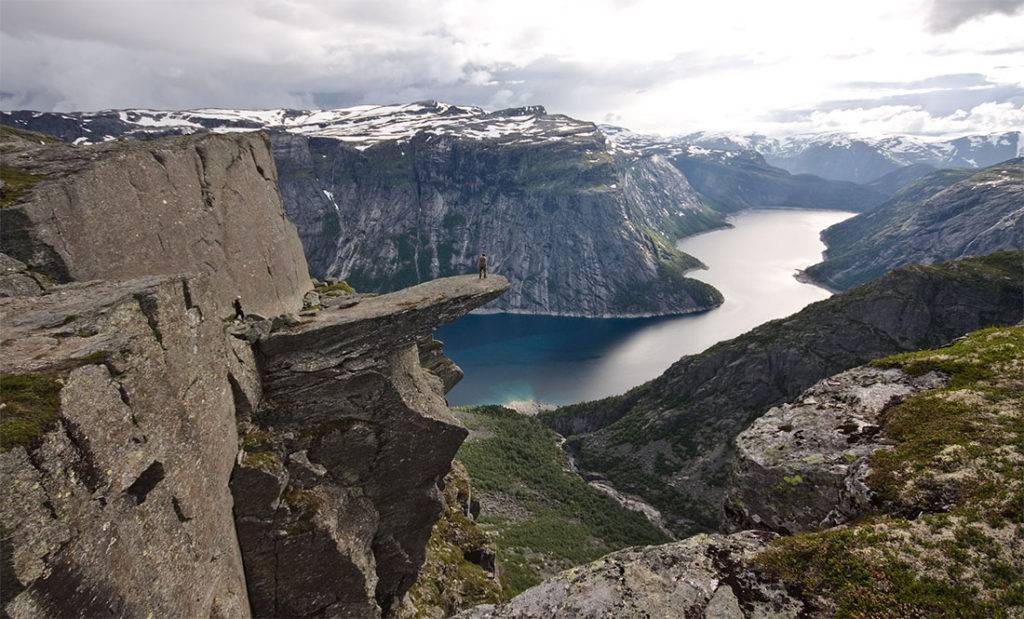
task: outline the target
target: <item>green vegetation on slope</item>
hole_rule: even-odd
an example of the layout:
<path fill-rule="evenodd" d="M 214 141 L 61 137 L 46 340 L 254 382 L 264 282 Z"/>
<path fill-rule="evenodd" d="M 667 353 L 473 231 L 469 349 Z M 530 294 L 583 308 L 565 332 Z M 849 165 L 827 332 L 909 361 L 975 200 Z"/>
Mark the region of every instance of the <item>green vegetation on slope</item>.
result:
<path fill-rule="evenodd" d="M 326 284 L 315 288 L 316 292 L 322 295 L 331 297 L 336 296 L 340 296 L 354 293 L 355 291 L 352 286 L 343 280 L 332 284 Z"/>
<path fill-rule="evenodd" d="M 0 125 L 0 144 L 11 142 L 29 142 L 35 144 L 53 144 L 60 143 L 60 140 L 48 135 L 36 132 L 18 128 L 7 125 Z"/>
<path fill-rule="evenodd" d="M 0 180 L 4 183 L 0 187 L 0 208 L 6 208 L 16 203 L 28 192 L 31 187 L 44 178 L 43 176 L 32 174 L 10 166 L 4 165 L 0 165 Z"/>
<path fill-rule="evenodd" d="M 17 446 L 28 447 L 46 432 L 56 421 L 60 406 L 60 394 L 63 384 L 55 378 L 43 374 L 28 373 L 24 374 L 0 374 L 0 450 L 5 451 Z"/>
<path fill-rule="evenodd" d="M 780 578 L 817 604 L 825 612 L 843 617 L 870 616 L 912 617 L 923 616 L 1018 617 L 1024 610 L 1024 556 L 1019 550 L 1024 544 L 1024 327 L 982 329 L 946 348 L 897 355 L 876 361 L 874 365 L 899 368 L 916 375 L 938 370 L 951 377 L 946 387 L 917 394 L 885 412 L 881 429 L 894 446 L 871 457 L 868 484 L 882 501 L 884 513 L 849 526 L 778 539 L 758 560 L 769 575 Z"/>
<path fill-rule="evenodd" d="M 623 547 L 666 542 L 667 538 L 642 515 L 624 508 L 614 500 L 591 487 L 577 475 L 568 471 L 568 461 L 557 444 L 557 435 L 534 419 L 497 405 L 457 410 L 457 415 L 471 430 L 470 438 L 464 443 L 457 456 L 469 471 L 474 490 L 482 496 L 483 509 L 479 523 L 498 546 L 498 560 L 503 581 L 503 597 L 510 597 L 539 582 L 544 577 L 566 568 L 587 562 Z"/>
<path fill-rule="evenodd" d="M 677 537 L 719 528 L 722 492 L 731 456 L 721 449 L 769 407 L 793 397 L 819 379 L 897 351 L 938 345 L 979 326 L 1020 321 L 1024 252 L 1005 252 L 931 265 L 913 265 L 900 268 L 875 281 L 807 307 L 790 317 L 768 322 L 739 337 L 719 343 L 696 355 L 683 357 L 659 377 L 618 396 L 567 406 L 538 417 L 570 439 L 567 444 L 583 469 L 604 474 L 617 489 L 641 496 L 664 514 Z"/>
<path fill-rule="evenodd" d="M 397 614 L 401 619 L 435 617 L 439 612 L 446 616 L 476 605 L 498 602 L 501 598 L 501 583 L 479 564 L 493 550 L 487 537 L 466 513 L 472 490 L 468 475 L 462 464 L 456 461 L 444 481 L 442 514 L 433 529 L 426 548 L 426 558 L 415 583 L 409 591 L 411 606 L 400 609 Z"/>

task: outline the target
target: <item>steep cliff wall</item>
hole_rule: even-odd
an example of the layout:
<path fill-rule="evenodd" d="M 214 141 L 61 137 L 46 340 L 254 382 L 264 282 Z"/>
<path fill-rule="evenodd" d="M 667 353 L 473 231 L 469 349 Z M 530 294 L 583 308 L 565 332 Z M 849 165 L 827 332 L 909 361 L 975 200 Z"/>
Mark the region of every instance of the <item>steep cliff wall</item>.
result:
<path fill-rule="evenodd" d="M 660 157 L 639 157 L 611 151 L 599 132 L 525 144 L 418 134 L 406 142 L 390 141 L 359 148 L 340 140 L 279 134 L 273 137 L 285 204 L 302 237 L 313 274 L 347 279 L 359 290 L 388 291 L 433 278 L 471 272 L 480 251 L 490 254 L 492 271 L 506 275 L 513 284 L 509 292 L 489 308 L 539 313 L 586 315 L 684 313 L 710 308 L 721 302 L 720 295 L 711 287 L 683 276 L 688 270 L 701 267 L 700 262 L 674 249 L 674 238 L 724 225 L 724 217 L 706 207 L 681 174 Z"/>
<path fill-rule="evenodd" d="M 259 134 L 176 138 L 84 148 L 39 144 L 33 136 L 4 134 L 4 249 L 24 261 L 0 252 L 0 318 L 5 326 L 0 365 L 0 468 L 12 491 L 1 507 L 3 608 L 11 617 L 50 616 L 379 616 L 393 607 L 415 580 L 440 506 L 439 486 L 465 433 L 448 411 L 443 395 L 462 375 L 431 336 L 433 328 L 495 298 L 509 286 L 501 276 L 449 278 L 380 297 L 353 296 L 303 308 L 303 296 L 311 286 L 295 229 L 285 219 L 273 180 L 276 175 L 267 140 Z M 245 309 L 266 314 L 229 323 L 231 299 L 241 293 Z M 8 179 L 29 178 L 13 194 Z M 165 241 L 166 257 L 149 244 Z"/>
<path fill-rule="evenodd" d="M 430 101 L 402 105 L 312 111 L 276 110 L 113 111 L 69 114 L 0 113 L 3 124 L 47 132 L 68 141 L 91 143 L 121 137 L 146 140 L 172 133 L 266 129 L 271 134 L 285 208 L 296 226 L 314 276 L 346 278 L 363 291 L 387 292 L 434 278 L 472 272 L 479 252 L 490 254 L 492 271 L 508 276 L 513 288 L 490 309 L 585 316 L 674 314 L 701 311 L 722 303 L 714 287 L 683 276 L 701 263 L 673 247 L 677 237 L 726 225 L 724 216 L 706 206 L 681 173 L 663 159 L 634 152 L 607 141 L 594 124 L 551 113 L 538 106 L 491 112 Z"/>
<path fill-rule="evenodd" d="M 807 268 L 807 275 L 833 288 L 846 289 L 872 279 L 899 266 L 914 263 L 924 264 L 970 256 L 1024 248 L 1024 159 L 1017 158 L 979 171 L 944 170 L 933 172 L 902 190 L 877 209 L 832 226 L 821 233 L 827 248 L 824 261 Z"/>
<path fill-rule="evenodd" d="M 211 293 L 225 309 L 238 294 L 248 310 L 269 316 L 297 310 L 304 294 L 311 287 L 301 245 L 282 211 L 275 167 L 265 135 L 254 133 L 172 138 L 141 143 L 119 142 L 84 148 L 56 145 L 39 146 L 3 130 L 4 168 L 33 178 L 33 184 L 12 204 L 0 210 L 0 239 L 5 253 L 59 282 L 138 277 L 152 274 L 205 273 L 211 277 Z"/>
<path fill-rule="evenodd" d="M 228 483 L 236 455 L 235 410 L 227 383 L 227 351 L 209 281 L 163 277 L 59 286 L 42 295 L 0 299 L 0 319 L 4 326 L 3 353 L 0 357 L 0 397 L 3 401 L 1 472 L 6 489 L 0 512 L 4 541 L 3 607 L 11 617 L 50 616 L 199 616 L 245 617 L 250 613 L 234 529 Z"/>

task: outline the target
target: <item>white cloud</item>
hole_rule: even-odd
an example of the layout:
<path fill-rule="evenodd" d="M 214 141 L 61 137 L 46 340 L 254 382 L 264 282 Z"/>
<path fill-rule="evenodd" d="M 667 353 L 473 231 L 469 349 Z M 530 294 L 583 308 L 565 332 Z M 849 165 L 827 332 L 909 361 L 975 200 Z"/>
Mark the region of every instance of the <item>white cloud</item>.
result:
<path fill-rule="evenodd" d="M 788 131 L 794 128 L 777 122 L 781 114 L 822 108 L 827 101 L 858 100 L 848 111 L 830 109 L 822 122 L 856 130 L 858 109 L 892 107 L 886 97 L 911 96 L 895 107 L 909 107 L 893 125 L 930 129 L 943 124 L 914 116 L 942 117 L 934 107 L 935 89 L 909 86 L 940 75 L 973 74 L 1000 87 L 990 103 L 1020 105 L 1024 100 L 1024 44 L 1016 45 L 1024 28 L 1023 15 L 990 7 L 965 12 L 940 0 L 865 0 L 855 3 L 733 1 L 684 3 L 673 0 L 589 0 L 583 3 L 566 0 L 351 0 L 333 3 L 316 0 L 90 0 L 1 0 L 0 5 L 0 90 L 9 94 L 2 106 L 53 109 L 310 106 L 382 103 L 431 98 L 491 107 L 542 103 L 552 111 L 590 119 L 613 118 L 640 131 L 680 132 L 701 129 Z M 994 126 L 1008 115 L 985 116 L 971 111 L 966 121 Z M 977 88 L 968 84 L 946 88 L 946 93 Z M 956 24 L 940 32 L 933 20 Z M 965 105 L 977 109 L 978 94 Z"/>
<path fill-rule="evenodd" d="M 972 133 L 991 133 L 1024 128 L 1024 105 L 1015 105 L 1011 103 L 984 103 L 967 110 L 958 110 L 951 114 L 943 116 L 935 116 L 917 106 L 884 106 L 872 108 L 837 109 L 824 112 L 818 111 L 812 112 L 806 120 L 787 123 L 782 129 L 789 133 L 848 131 L 855 127 L 854 132 L 863 135 L 910 134 L 940 136 L 951 136 Z"/>

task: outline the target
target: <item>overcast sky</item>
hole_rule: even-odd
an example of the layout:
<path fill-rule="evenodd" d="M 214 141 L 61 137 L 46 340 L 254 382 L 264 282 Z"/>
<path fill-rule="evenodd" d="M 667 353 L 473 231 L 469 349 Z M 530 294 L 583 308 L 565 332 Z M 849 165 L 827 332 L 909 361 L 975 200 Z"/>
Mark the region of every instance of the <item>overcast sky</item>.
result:
<path fill-rule="evenodd" d="M 680 0 L 441 0 L 105 1 L 0 0 L 0 107 L 5 109 L 92 110 L 112 108 L 277 107 L 317 108 L 433 99 L 494 109 L 540 103 L 553 112 L 667 134 L 700 130 L 785 133 L 832 130 L 866 133 L 959 134 L 1024 128 L 1024 0 L 778 0 L 684 2 Z"/>

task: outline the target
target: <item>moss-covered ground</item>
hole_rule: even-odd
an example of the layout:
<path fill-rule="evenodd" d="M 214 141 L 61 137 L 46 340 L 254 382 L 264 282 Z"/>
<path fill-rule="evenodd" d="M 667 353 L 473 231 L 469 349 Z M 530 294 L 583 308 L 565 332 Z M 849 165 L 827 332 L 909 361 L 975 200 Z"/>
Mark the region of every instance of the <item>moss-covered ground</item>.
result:
<path fill-rule="evenodd" d="M 327 284 L 320 286 L 315 289 L 319 294 L 326 296 L 340 296 L 354 293 L 355 291 L 352 286 L 345 281 L 340 281 L 332 284 Z"/>
<path fill-rule="evenodd" d="M 476 605 L 497 602 L 502 599 L 500 581 L 492 577 L 484 568 L 473 561 L 474 554 L 491 547 L 488 538 L 472 519 L 465 514 L 464 507 L 472 491 L 468 477 L 463 466 L 455 461 L 452 471 L 445 477 L 444 509 L 433 529 L 427 545 L 425 561 L 416 582 L 408 593 L 414 612 L 400 612 L 399 617 L 432 618 L 439 612 L 447 616 Z"/>
<path fill-rule="evenodd" d="M 56 422 L 60 408 L 60 394 L 63 384 L 56 378 L 48 375 L 36 373 L 0 374 L 0 450 L 5 451 L 17 446 L 29 447 L 39 439 Z"/>
<path fill-rule="evenodd" d="M 0 190 L 0 208 L 5 208 L 11 206 L 19 201 L 31 188 L 34 185 L 45 177 L 33 174 L 17 168 L 6 165 L 0 165 L 0 180 L 4 181 Z"/>
<path fill-rule="evenodd" d="M 943 388 L 917 394 L 890 408 L 883 416 L 882 431 L 893 447 L 877 452 L 871 459 L 868 483 L 880 500 L 879 512 L 852 525 L 778 539 L 758 560 L 769 575 L 780 578 L 825 613 L 843 617 L 1007 617 L 1024 615 L 1024 327 L 982 329 L 945 348 L 898 355 L 875 361 L 875 366 L 900 368 L 915 376 L 936 370 L 949 376 L 948 384 Z"/>

